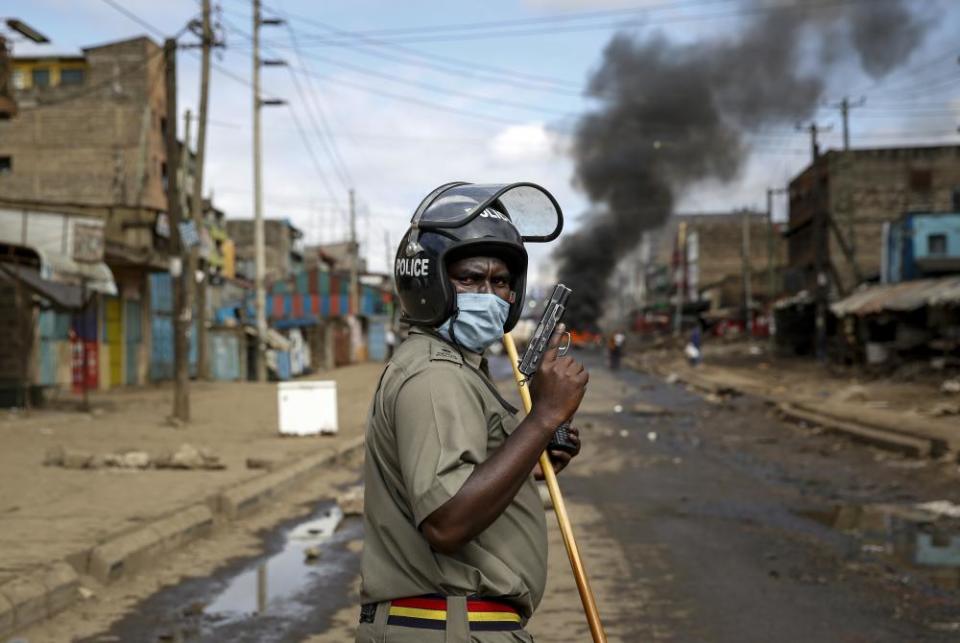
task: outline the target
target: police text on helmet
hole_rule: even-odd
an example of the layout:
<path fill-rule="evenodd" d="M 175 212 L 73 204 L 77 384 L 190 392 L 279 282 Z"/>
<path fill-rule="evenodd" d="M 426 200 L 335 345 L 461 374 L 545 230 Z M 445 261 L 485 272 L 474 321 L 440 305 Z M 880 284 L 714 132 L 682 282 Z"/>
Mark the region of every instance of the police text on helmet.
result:
<path fill-rule="evenodd" d="M 401 276 L 426 277 L 429 273 L 429 268 L 430 258 L 401 258 L 397 259 L 396 268 L 396 275 Z"/>

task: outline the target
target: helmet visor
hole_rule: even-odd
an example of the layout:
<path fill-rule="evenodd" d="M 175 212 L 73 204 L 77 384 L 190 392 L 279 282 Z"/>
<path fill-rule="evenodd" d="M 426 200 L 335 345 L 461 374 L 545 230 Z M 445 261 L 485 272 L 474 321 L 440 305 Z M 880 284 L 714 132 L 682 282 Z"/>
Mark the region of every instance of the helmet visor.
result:
<path fill-rule="evenodd" d="M 562 212 L 555 198 L 544 188 L 536 184 L 523 182 L 508 184 L 480 184 L 452 183 L 437 189 L 421 203 L 412 221 L 413 225 L 422 229 L 456 228 L 466 224 L 490 209 L 506 215 L 517 229 L 525 242 L 545 242 L 553 240 L 560 234 L 563 224 Z"/>

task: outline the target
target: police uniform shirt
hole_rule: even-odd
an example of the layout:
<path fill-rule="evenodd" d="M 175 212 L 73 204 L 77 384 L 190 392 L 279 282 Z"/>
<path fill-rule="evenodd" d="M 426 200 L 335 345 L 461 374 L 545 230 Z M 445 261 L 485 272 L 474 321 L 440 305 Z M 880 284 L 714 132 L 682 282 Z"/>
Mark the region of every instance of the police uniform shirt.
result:
<path fill-rule="evenodd" d="M 435 552 L 419 529 L 424 519 L 457 493 L 476 466 L 497 449 L 517 426 L 516 410 L 504 401 L 488 378 L 479 371 L 481 355 L 459 350 L 436 335 L 414 328 L 386 367 L 372 405 L 366 434 L 365 495 L 361 601 L 370 603 L 434 593 L 496 598 L 511 602 L 525 619 L 530 617 L 543 595 L 546 577 L 547 534 L 543 507 L 531 475 L 503 513 L 487 528 L 452 555 Z"/>

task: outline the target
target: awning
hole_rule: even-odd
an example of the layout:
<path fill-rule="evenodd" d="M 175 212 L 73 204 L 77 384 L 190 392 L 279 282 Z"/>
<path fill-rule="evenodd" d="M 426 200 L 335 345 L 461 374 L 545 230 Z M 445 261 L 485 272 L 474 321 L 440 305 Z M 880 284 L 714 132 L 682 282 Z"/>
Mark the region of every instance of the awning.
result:
<path fill-rule="evenodd" d="M 0 208 L 0 244 L 26 248 L 36 253 L 40 260 L 39 277 L 44 280 L 77 286 L 84 282 L 86 289 L 116 296 L 117 290 L 112 273 L 103 260 L 104 248 L 104 222 L 96 218 L 69 214 L 35 210 Z"/>
<path fill-rule="evenodd" d="M 838 316 L 852 315 L 863 316 L 885 312 L 908 312 L 920 309 L 926 306 L 935 306 L 960 305 L 960 275 L 935 279 L 924 279 L 891 284 L 872 285 L 856 292 L 844 299 L 831 305 L 831 311 Z"/>
<path fill-rule="evenodd" d="M 49 301 L 54 307 L 71 310 L 78 310 L 84 307 L 83 289 L 78 286 L 50 281 L 42 278 L 38 270 L 32 267 L 14 264 L 0 263 L 0 276 L 5 276 L 19 281 L 35 294 Z M 88 301 L 91 293 L 87 293 Z"/>

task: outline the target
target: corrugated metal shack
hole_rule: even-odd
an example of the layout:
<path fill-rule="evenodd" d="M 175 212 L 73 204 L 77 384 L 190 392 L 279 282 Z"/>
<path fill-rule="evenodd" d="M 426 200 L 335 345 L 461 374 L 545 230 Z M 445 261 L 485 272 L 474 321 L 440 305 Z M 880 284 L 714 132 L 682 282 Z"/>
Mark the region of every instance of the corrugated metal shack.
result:
<path fill-rule="evenodd" d="M 895 365 L 908 359 L 923 359 L 938 360 L 940 364 L 960 366 L 960 275 L 871 286 L 858 290 L 846 298 L 831 305 L 831 310 L 839 319 L 845 348 L 868 365 L 886 364 Z"/>
<path fill-rule="evenodd" d="M 369 359 L 380 361 L 386 356 L 386 330 L 392 318 L 394 305 L 392 288 L 388 280 L 378 275 L 364 275 L 360 277 L 358 302 L 352 301 L 350 293 L 350 273 L 334 272 L 316 267 L 302 270 L 270 285 L 267 297 L 268 326 L 282 334 L 289 344 L 286 348 L 274 347 L 275 354 L 268 362 L 275 365 L 274 374 L 278 379 L 287 379 L 303 372 L 335 367 Z M 253 293 L 248 293 L 243 303 L 220 307 L 215 315 L 219 325 L 251 324 L 255 317 Z"/>

